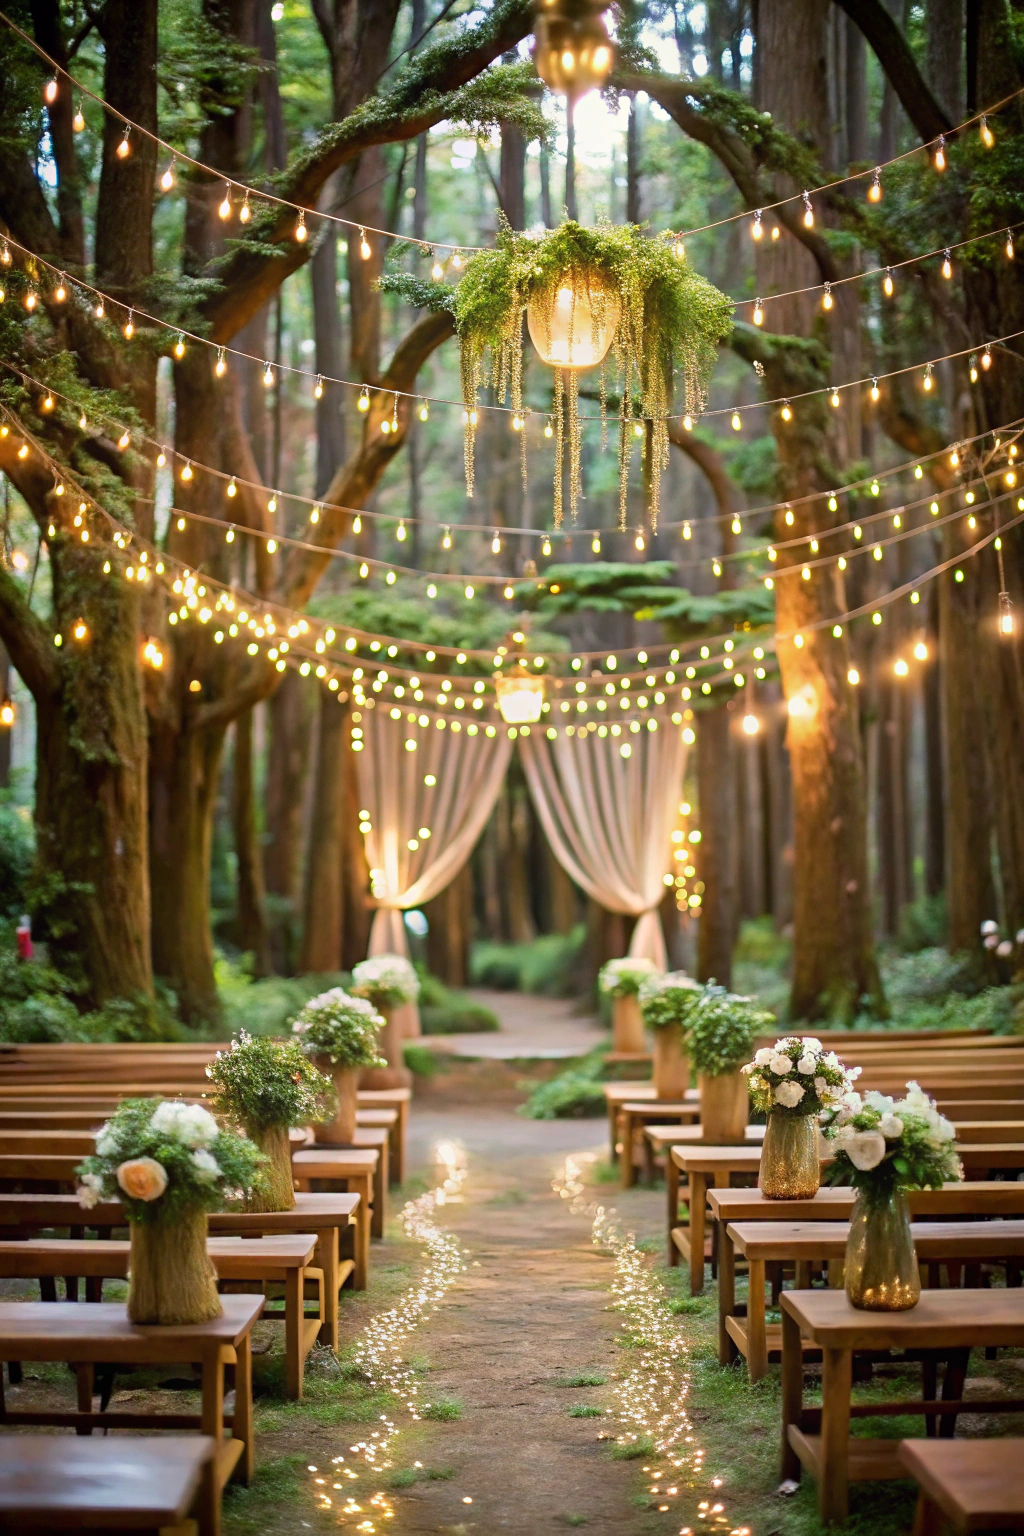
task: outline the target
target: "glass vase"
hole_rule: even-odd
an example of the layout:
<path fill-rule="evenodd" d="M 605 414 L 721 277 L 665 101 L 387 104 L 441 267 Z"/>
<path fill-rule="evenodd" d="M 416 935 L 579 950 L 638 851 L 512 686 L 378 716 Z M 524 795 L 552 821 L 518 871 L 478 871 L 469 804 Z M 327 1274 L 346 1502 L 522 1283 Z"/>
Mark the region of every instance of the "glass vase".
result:
<path fill-rule="evenodd" d="M 796 1115 L 773 1110 L 769 1115 L 760 1164 L 758 1187 L 767 1199 L 799 1199 L 814 1197 L 820 1185 L 820 1168 L 816 1135 L 817 1123 L 814 1115 Z"/>
<path fill-rule="evenodd" d="M 870 1197 L 859 1191 L 852 1213 L 845 1257 L 845 1290 L 850 1303 L 857 1308 L 868 1310 L 897 1311 L 910 1309 L 918 1303 L 921 1291 L 920 1275 L 906 1201 L 901 1193 Z"/>

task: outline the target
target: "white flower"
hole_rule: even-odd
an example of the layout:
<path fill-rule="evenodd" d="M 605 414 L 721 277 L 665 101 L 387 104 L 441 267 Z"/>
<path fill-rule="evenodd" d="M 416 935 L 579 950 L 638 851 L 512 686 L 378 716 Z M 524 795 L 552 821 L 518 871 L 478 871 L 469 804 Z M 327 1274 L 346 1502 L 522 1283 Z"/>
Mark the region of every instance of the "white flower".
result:
<path fill-rule="evenodd" d="M 829 1085 L 824 1077 L 819 1076 L 814 1077 L 814 1089 L 818 1096 L 824 1098 L 829 1090 Z"/>
<path fill-rule="evenodd" d="M 941 1141 L 951 1141 L 955 1139 L 955 1126 L 945 1116 L 938 1116 L 935 1128 L 937 1138 Z"/>
<path fill-rule="evenodd" d="M 888 1140 L 893 1140 L 898 1138 L 903 1134 L 904 1122 L 898 1115 L 891 1113 L 885 1113 L 882 1117 L 877 1128 L 880 1134 Z"/>
<path fill-rule="evenodd" d="M 797 1062 L 797 1071 L 803 1075 L 811 1075 L 816 1071 L 817 1065 L 817 1059 L 815 1055 L 805 1052 Z"/>
<path fill-rule="evenodd" d="M 201 1148 L 192 1153 L 192 1162 L 200 1179 L 206 1182 L 212 1182 L 222 1175 L 220 1166 L 210 1152 Z"/>
<path fill-rule="evenodd" d="M 768 1087 L 765 1079 L 759 1075 L 752 1073 L 749 1078 L 748 1085 L 749 1089 L 756 1092 L 762 1091 Z"/>
<path fill-rule="evenodd" d="M 769 1065 L 772 1072 L 779 1076 L 784 1076 L 793 1072 L 793 1063 L 789 1057 L 781 1053 L 773 1054 Z"/>
<path fill-rule="evenodd" d="M 116 1135 L 108 1121 L 97 1132 L 95 1144 L 96 1155 L 103 1157 L 111 1157 L 116 1151 L 118 1145 Z"/>
<path fill-rule="evenodd" d="M 609 960 L 599 971 L 599 985 L 602 992 L 612 993 L 618 990 L 624 984 L 627 992 L 636 992 L 644 979 L 660 974 L 653 961 L 644 957 L 627 956 Z"/>
<path fill-rule="evenodd" d="M 353 967 L 352 992 L 366 996 L 378 992 L 395 993 L 402 1002 L 414 1002 L 419 993 L 419 981 L 413 965 L 404 957 L 392 954 L 385 954 L 370 957 Z"/>
<path fill-rule="evenodd" d="M 777 1085 L 774 1095 L 775 1102 L 787 1108 L 795 1108 L 805 1096 L 805 1088 L 794 1080 Z"/>
<path fill-rule="evenodd" d="M 837 1117 L 835 1124 L 839 1126 L 832 1138 L 833 1145 L 838 1148 L 844 1148 L 855 1135 L 857 1134 L 851 1125 L 844 1123 L 840 1124 Z"/>
<path fill-rule="evenodd" d="M 809 1052 L 813 1052 L 820 1055 L 822 1051 L 822 1045 L 820 1040 L 815 1037 L 806 1036 L 802 1038 L 802 1042 L 805 1053 Z"/>
<path fill-rule="evenodd" d="M 99 1175 L 92 1173 L 87 1173 L 82 1176 L 76 1192 L 79 1203 L 86 1209 L 91 1209 L 102 1200 L 102 1181 Z"/>
<path fill-rule="evenodd" d="M 990 919 L 982 922 L 980 926 L 980 932 L 982 936 L 992 935 L 998 933 L 998 925 L 995 921 Z"/>
<path fill-rule="evenodd" d="M 207 1110 L 196 1104 L 189 1104 L 181 1101 L 165 1100 L 158 1105 L 150 1122 L 151 1128 L 155 1133 L 172 1137 L 190 1148 L 209 1147 L 216 1139 L 219 1133 L 217 1121 Z"/>
<path fill-rule="evenodd" d="M 882 1114 L 892 1113 L 895 1107 L 895 1102 L 892 1097 L 883 1094 L 876 1090 L 869 1090 L 864 1096 L 863 1103 Z"/>
<path fill-rule="evenodd" d="M 855 1168 L 861 1171 L 869 1171 L 879 1165 L 886 1156 L 885 1138 L 877 1130 L 854 1132 L 846 1142 L 844 1148 Z"/>
<path fill-rule="evenodd" d="M 768 1066 L 772 1062 L 775 1052 L 769 1047 L 762 1047 L 757 1050 L 754 1056 L 754 1064 L 760 1067 Z"/>

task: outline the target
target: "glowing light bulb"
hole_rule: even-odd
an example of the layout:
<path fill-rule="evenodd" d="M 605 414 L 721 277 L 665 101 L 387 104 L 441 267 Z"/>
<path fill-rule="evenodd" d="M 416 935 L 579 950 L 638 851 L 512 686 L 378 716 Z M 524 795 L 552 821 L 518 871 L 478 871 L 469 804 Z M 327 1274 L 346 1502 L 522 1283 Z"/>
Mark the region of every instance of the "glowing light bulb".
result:
<path fill-rule="evenodd" d="M 173 165 L 173 161 L 164 171 L 160 179 L 160 184 L 161 188 L 164 192 L 168 192 L 172 190 L 175 184 L 175 179 Z"/>
<path fill-rule="evenodd" d="M 595 534 L 592 539 L 591 544 L 591 549 L 594 554 L 599 554 L 601 551 L 601 541 L 599 535 Z"/>
<path fill-rule="evenodd" d="M 869 185 L 867 196 L 869 201 L 876 204 L 881 201 L 882 195 L 882 189 L 880 181 L 880 168 L 876 167 L 871 184 Z"/>
<path fill-rule="evenodd" d="M 694 423 L 691 414 L 686 414 L 683 419 L 683 426 L 685 431 L 689 432 L 693 430 Z"/>
<path fill-rule="evenodd" d="M 54 292 L 54 298 L 56 302 L 61 303 L 65 302 L 67 297 L 67 292 L 63 274 L 61 274 L 58 284 Z"/>
<path fill-rule="evenodd" d="M 782 420 L 788 423 L 792 420 L 793 412 L 790 404 L 787 399 L 783 405 L 780 412 Z"/>
<path fill-rule="evenodd" d="M 540 548 L 541 555 L 550 555 L 551 551 L 551 540 L 546 538 Z"/>
<path fill-rule="evenodd" d="M 400 541 L 405 541 L 407 537 L 407 531 L 404 520 L 400 520 L 396 533 L 396 538 Z"/>
<path fill-rule="evenodd" d="M 942 172 L 946 169 L 947 161 L 945 150 L 945 136 L 940 134 L 933 160 L 933 164 L 936 171 Z"/>
<path fill-rule="evenodd" d="M 643 551 L 645 547 L 645 539 L 642 530 L 638 530 L 635 539 L 635 548 L 639 551 Z"/>
<path fill-rule="evenodd" d="M 180 477 L 182 481 L 187 482 L 192 480 L 194 475 L 193 467 L 190 462 L 186 462 L 181 471 Z"/>
<path fill-rule="evenodd" d="M 230 183 L 225 181 L 223 198 L 218 207 L 218 215 L 222 221 L 226 221 L 230 218 L 232 210 L 231 197 L 231 188 Z"/>
<path fill-rule="evenodd" d="M 450 530 L 446 525 L 442 539 L 442 548 L 446 550 L 451 549 L 452 543 Z"/>
<path fill-rule="evenodd" d="M 102 299 L 99 299 L 94 308 L 94 314 L 97 319 L 101 319 L 104 318 L 105 310 Z"/>
<path fill-rule="evenodd" d="M 847 676 L 847 681 L 852 686 L 857 686 L 860 682 L 860 674 L 856 667 L 852 666 L 848 669 Z"/>
<path fill-rule="evenodd" d="M 880 397 L 880 391 L 877 377 L 873 377 L 870 392 L 870 397 L 873 402 L 877 402 Z"/>
<path fill-rule="evenodd" d="M 982 143 L 986 149 L 991 149 L 995 142 L 993 133 L 988 124 L 986 116 L 983 115 L 980 122 L 979 133 Z"/>
<path fill-rule="evenodd" d="M 26 294 L 24 302 L 26 310 L 31 313 L 36 308 L 38 301 L 38 297 L 34 290 L 29 289 Z"/>
<path fill-rule="evenodd" d="M 357 407 L 359 411 L 364 413 L 368 411 L 370 406 L 370 401 L 368 387 L 363 385 L 357 403 Z"/>
<path fill-rule="evenodd" d="M 183 336 L 180 332 L 173 347 L 173 354 L 178 361 L 183 358 L 185 354 L 186 348 Z"/>
<path fill-rule="evenodd" d="M 78 133 L 83 131 L 85 127 L 85 120 L 81 108 L 80 103 L 76 108 L 72 122 L 73 132 Z"/>
<path fill-rule="evenodd" d="M 909 666 L 905 659 L 899 657 L 894 664 L 893 670 L 896 677 L 906 677 L 909 672 Z"/>
<path fill-rule="evenodd" d="M 429 418 L 429 410 L 427 401 L 423 401 L 418 411 L 419 421 L 426 422 Z"/>
<path fill-rule="evenodd" d="M 367 237 L 365 229 L 360 228 L 360 253 L 361 257 L 364 261 L 369 260 L 372 254 L 372 249 Z"/>
<path fill-rule="evenodd" d="M 837 389 L 833 388 L 830 395 L 830 403 L 833 408 L 838 408 L 840 404 L 840 396 Z"/>
<path fill-rule="evenodd" d="M 501 552 L 501 543 L 499 535 L 495 532 L 491 542 L 491 549 L 492 553 L 497 554 Z"/>
<path fill-rule="evenodd" d="M 460 251 L 456 250 L 452 255 L 451 260 L 451 265 L 457 270 L 461 270 L 464 263 Z"/>
<path fill-rule="evenodd" d="M 324 391 L 324 385 L 322 375 L 318 374 L 314 386 L 314 397 L 318 400 L 322 398 Z"/>
<path fill-rule="evenodd" d="M 433 281 L 440 282 L 444 276 L 444 269 L 442 264 L 436 255 L 431 268 L 431 277 Z"/>
<path fill-rule="evenodd" d="M 951 251 L 947 248 L 945 251 L 941 271 L 943 277 L 948 280 L 952 277 Z"/>
<path fill-rule="evenodd" d="M 1008 593 L 1004 590 L 999 593 L 999 630 L 1002 635 L 1009 636 L 1014 633 L 1014 620 L 1011 601 Z"/>
<path fill-rule="evenodd" d="M 226 496 L 230 499 L 234 499 L 237 495 L 237 486 L 235 477 L 233 475 L 226 489 Z"/>
<path fill-rule="evenodd" d="M 751 235 L 754 241 L 759 241 L 763 238 L 762 215 L 762 210 L 758 209 L 755 212 L 751 230 Z"/>
<path fill-rule="evenodd" d="M 757 326 L 761 326 L 763 323 L 764 316 L 761 298 L 756 298 L 753 312 L 753 323 Z"/>
<path fill-rule="evenodd" d="M 274 382 L 273 368 L 271 362 L 266 361 L 262 378 L 262 382 L 265 388 L 270 388 Z"/>
<path fill-rule="evenodd" d="M 126 450 L 130 444 L 131 440 L 130 434 L 127 429 L 122 434 L 118 440 L 118 448 L 122 451 Z"/>
<path fill-rule="evenodd" d="M 1015 250 L 1012 232 L 1007 229 L 1005 248 L 1005 253 L 1008 260 L 1013 261 L 1015 256 Z"/>
<path fill-rule="evenodd" d="M 990 347 L 987 344 L 980 359 L 982 369 L 986 371 L 990 369 L 992 362 Z"/>
<path fill-rule="evenodd" d="M 133 311 L 130 311 L 128 318 L 123 328 L 123 333 L 126 339 L 132 339 L 135 329 L 133 319 Z"/>
<path fill-rule="evenodd" d="M 58 95 L 59 87 L 57 78 L 54 76 L 46 82 L 43 91 L 44 102 L 49 106 L 53 104 L 56 100 Z"/>
<path fill-rule="evenodd" d="M 805 190 L 802 195 L 804 205 L 803 222 L 805 227 L 809 229 L 813 227 L 815 221 L 814 214 L 810 199 L 809 193 Z"/>
<path fill-rule="evenodd" d="M 883 281 L 883 291 L 886 297 L 892 297 L 894 292 L 894 282 L 891 268 L 887 266 Z"/>
<path fill-rule="evenodd" d="M 305 210 L 301 210 L 294 231 L 294 237 L 297 243 L 304 244 L 308 239 L 308 232 L 305 220 Z"/>
<path fill-rule="evenodd" d="M 931 363 L 926 366 L 924 377 L 922 383 L 922 387 L 926 392 L 930 392 L 933 386 L 933 380 L 932 378 Z"/>
<path fill-rule="evenodd" d="M 242 206 L 239 212 L 239 219 L 242 224 L 247 224 L 251 219 L 251 209 L 249 203 L 249 193 L 247 189 L 245 193 Z"/>
<path fill-rule="evenodd" d="M 734 411 L 731 418 L 731 425 L 733 430 L 739 432 L 742 427 L 742 422 L 741 417 L 738 411 Z"/>
<path fill-rule="evenodd" d="M 227 366 L 223 348 L 221 346 L 218 350 L 217 359 L 214 368 L 215 376 L 219 378 L 223 377 L 227 370 Z"/>
<path fill-rule="evenodd" d="M 834 305 L 834 301 L 831 289 L 831 282 L 825 282 L 822 300 L 822 309 L 830 312 Z"/>
<path fill-rule="evenodd" d="M 916 660 L 923 662 L 928 659 L 928 646 L 922 641 L 918 641 L 915 646 L 913 654 Z"/>
<path fill-rule="evenodd" d="M 119 159 L 126 159 L 130 153 L 129 135 L 130 131 L 127 123 L 124 128 L 123 138 L 119 143 L 116 150 L 116 154 Z"/>
<path fill-rule="evenodd" d="M 745 734 L 749 736 L 753 736 L 757 734 L 760 728 L 760 723 L 758 717 L 752 713 L 748 713 L 743 718 L 742 727 Z"/>

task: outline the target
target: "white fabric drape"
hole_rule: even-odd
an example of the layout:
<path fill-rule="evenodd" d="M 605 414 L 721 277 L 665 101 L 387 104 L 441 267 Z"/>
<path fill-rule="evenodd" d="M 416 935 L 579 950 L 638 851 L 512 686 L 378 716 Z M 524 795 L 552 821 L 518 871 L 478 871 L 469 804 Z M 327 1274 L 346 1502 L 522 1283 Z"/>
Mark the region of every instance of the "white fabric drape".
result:
<path fill-rule="evenodd" d="M 453 722 L 444 730 L 403 718 L 395 721 L 384 708 L 363 711 L 363 749 L 357 756 L 361 804 L 371 823 L 365 840 L 373 894 L 378 906 L 370 931 L 369 954 L 410 954 L 402 913 L 429 901 L 449 884 L 466 862 L 487 821 L 507 769 L 512 747 L 503 729 L 490 738 L 480 726 L 470 735 L 471 722 Z M 405 1032 L 418 1033 L 418 1010 L 411 1009 Z"/>
<path fill-rule="evenodd" d="M 617 736 L 589 731 L 586 736 L 559 734 L 552 742 L 537 728 L 519 739 L 523 763 L 531 795 L 553 853 L 574 881 L 604 908 L 638 917 L 628 953 L 647 958 L 666 970 L 667 954 L 658 907 L 665 893 L 664 877 L 669 865 L 671 833 L 677 821 L 687 749 L 679 727 L 660 725 L 658 730 Z"/>

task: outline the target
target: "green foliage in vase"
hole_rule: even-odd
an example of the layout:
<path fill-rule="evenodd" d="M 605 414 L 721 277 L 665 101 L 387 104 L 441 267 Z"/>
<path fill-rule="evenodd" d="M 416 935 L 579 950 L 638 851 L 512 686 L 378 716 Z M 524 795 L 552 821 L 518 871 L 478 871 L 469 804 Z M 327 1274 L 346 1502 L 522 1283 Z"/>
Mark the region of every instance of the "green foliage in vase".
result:
<path fill-rule="evenodd" d="M 640 986 L 639 999 L 644 1022 L 651 1029 L 661 1029 L 675 1027 L 686 1033 L 695 1010 L 699 1006 L 703 993 L 702 986 L 685 972 L 677 971 L 651 977 Z"/>
<path fill-rule="evenodd" d="M 244 1031 L 232 1041 L 230 1050 L 218 1053 L 205 1071 L 217 1090 L 214 1104 L 217 1111 L 254 1135 L 271 1127 L 290 1127 L 304 1125 L 328 1118 L 333 1098 L 333 1085 L 310 1061 L 297 1040 L 278 1040 L 262 1036 L 251 1036 Z"/>
<path fill-rule="evenodd" d="M 687 1049 L 693 1069 L 699 1074 L 718 1076 L 738 1070 L 749 1057 L 757 1037 L 773 1031 L 776 1024 L 775 1016 L 757 1008 L 750 999 L 729 993 L 726 989 L 712 983 L 706 986 L 696 1008 L 690 1013 L 687 1037 Z"/>
<path fill-rule="evenodd" d="M 683 372 L 685 409 L 692 417 L 703 411 L 719 343 L 732 329 L 732 303 L 690 267 L 680 249 L 664 238 L 648 238 L 639 225 L 585 227 L 570 220 L 543 235 L 515 231 L 502 222 L 494 247 L 471 256 L 454 296 L 455 323 L 460 342 L 464 402 L 467 408 L 466 443 L 467 482 L 472 491 L 476 409 L 489 353 L 490 378 L 499 399 L 509 399 L 513 413 L 523 413 L 523 314 L 532 304 L 540 315 L 549 315 L 559 292 L 568 290 L 592 311 L 595 326 L 613 327 L 611 351 L 620 383 L 620 515 L 624 513 L 635 418 L 646 422 L 652 521 L 656 526 L 661 472 L 668 460 L 668 414 L 673 410 L 675 374 Z M 566 367 L 555 372 L 556 469 L 555 474 L 555 522 L 559 523 L 565 442 L 569 445 L 570 503 L 574 512 L 579 495 L 580 427 L 578 413 L 578 369 Z M 605 398 L 605 370 L 602 365 L 602 403 Z"/>
<path fill-rule="evenodd" d="M 373 955 L 353 967 L 352 992 L 355 996 L 368 999 L 377 1009 L 394 1007 L 402 1004 L 415 1002 L 419 992 L 419 980 L 412 964 L 402 956 L 393 954 Z"/>
<path fill-rule="evenodd" d="M 200 1105 L 177 1100 L 135 1099 L 124 1101 L 97 1134 L 95 1155 L 85 1159 L 79 1167 L 78 1199 L 86 1209 L 103 1200 L 121 1200 L 131 1221 L 171 1220 L 197 1208 L 215 1209 L 226 1199 L 252 1190 L 267 1159 L 251 1140 L 221 1126 L 209 1111 Z"/>
<path fill-rule="evenodd" d="M 340 988 L 334 988 L 307 1002 L 293 1023 L 293 1032 L 299 1037 L 303 1051 L 312 1056 L 319 1055 L 328 1057 L 333 1065 L 345 1067 L 380 1067 L 387 1064 L 378 1051 L 377 1037 L 385 1021 L 372 1002 L 364 997 L 351 995 Z"/>
<path fill-rule="evenodd" d="M 599 990 L 606 995 L 621 997 L 637 995 L 645 982 L 661 975 L 653 962 L 646 958 L 626 956 L 609 960 L 601 969 L 598 978 Z"/>

